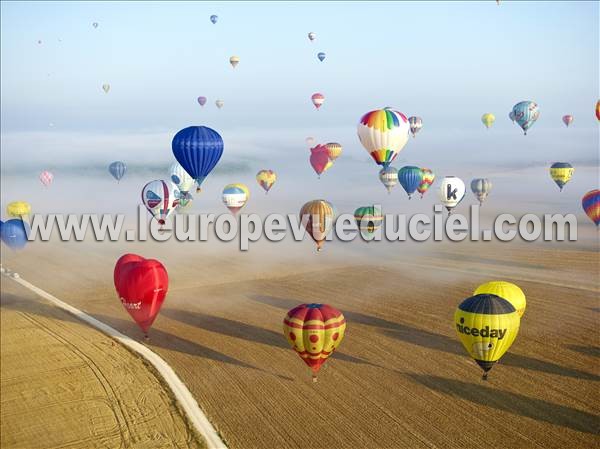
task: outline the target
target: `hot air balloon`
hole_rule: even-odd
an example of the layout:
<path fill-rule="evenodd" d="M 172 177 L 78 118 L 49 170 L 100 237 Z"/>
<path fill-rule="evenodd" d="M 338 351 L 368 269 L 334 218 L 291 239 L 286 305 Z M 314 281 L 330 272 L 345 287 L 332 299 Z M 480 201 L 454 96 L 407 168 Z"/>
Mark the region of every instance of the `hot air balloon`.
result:
<path fill-rule="evenodd" d="M 108 93 L 111 87 L 109 84 L 104 84 L 103 83 L 102 88 L 105 93 Z"/>
<path fill-rule="evenodd" d="M 524 292 L 516 285 L 512 283 L 504 281 L 491 281 L 481 285 L 474 291 L 473 295 L 486 294 L 495 295 L 508 301 L 516 310 L 519 317 L 523 317 L 526 307 L 526 298 Z"/>
<path fill-rule="evenodd" d="M 405 166 L 400 169 L 398 173 L 398 179 L 400 183 L 408 195 L 409 200 L 420 184 L 422 180 L 422 172 L 420 168 L 415 166 Z"/>
<path fill-rule="evenodd" d="M 323 94 L 319 93 L 316 93 L 312 95 L 311 98 L 313 104 L 317 110 L 321 107 L 325 100 L 325 98 Z"/>
<path fill-rule="evenodd" d="M 582 201 L 582 206 L 584 210 L 590 219 L 598 226 L 600 223 L 600 190 L 596 189 L 588 192 L 583 196 Z"/>
<path fill-rule="evenodd" d="M 165 299 L 168 289 L 168 274 L 165 268 L 159 261 L 152 259 L 146 259 L 136 254 L 125 254 L 119 258 L 115 265 L 113 275 L 115 288 L 121 302 L 127 311 L 144 333 L 147 340 L 149 330 L 156 318 Z"/>
<path fill-rule="evenodd" d="M 125 174 L 127 169 L 127 167 L 125 163 L 121 161 L 114 161 L 116 162 L 112 162 L 109 166 L 108 169 L 111 175 L 119 182 Z"/>
<path fill-rule="evenodd" d="M 335 212 L 332 204 L 324 200 L 313 200 L 304 204 L 300 211 L 300 219 L 307 232 L 317 244 L 317 251 L 321 251 L 327 236 L 332 230 Z"/>
<path fill-rule="evenodd" d="M 564 115 L 562 118 L 563 123 L 567 126 L 565 127 L 569 127 L 569 125 L 573 122 L 573 118 L 574 119 L 572 115 Z"/>
<path fill-rule="evenodd" d="M 239 57 L 234 55 L 230 57 L 229 61 L 233 68 L 237 68 L 236 67 L 239 63 L 240 62 L 240 58 Z"/>
<path fill-rule="evenodd" d="M 488 372 L 499 359 L 503 356 L 513 343 L 518 333 L 520 322 L 519 316 L 513 305 L 507 300 L 492 294 L 479 294 L 466 299 L 458 306 L 454 317 L 456 330 L 463 345 L 469 354 L 484 371 L 483 379 L 487 380 Z"/>
<path fill-rule="evenodd" d="M 92 23 L 92 25 L 94 28 L 98 28 L 99 24 L 97 22 L 93 22 L 95 23 Z"/>
<path fill-rule="evenodd" d="M 557 162 L 552 164 L 550 168 L 550 175 L 553 181 L 557 184 L 561 191 L 566 183 L 568 183 L 574 173 L 574 169 L 571 164 L 564 162 Z"/>
<path fill-rule="evenodd" d="M 491 113 L 485 113 L 484 115 L 483 113 L 481 120 L 485 127 L 489 129 L 493 124 L 495 121 L 495 116 Z"/>
<path fill-rule="evenodd" d="M 376 231 L 381 227 L 383 220 L 383 215 L 380 207 L 374 205 L 370 206 L 358 207 L 353 214 L 360 232 L 364 239 L 370 241 L 373 237 Z"/>
<path fill-rule="evenodd" d="M 174 137 L 172 143 L 172 151 L 176 159 L 187 173 L 194 178 L 197 184 L 197 191 L 200 191 L 200 186 L 204 180 L 217 164 L 222 155 L 224 146 L 222 138 L 217 132 L 210 128 L 203 126 L 192 126 L 181 130 Z"/>
<path fill-rule="evenodd" d="M 267 194 L 277 179 L 276 173 L 271 170 L 261 170 L 256 174 L 256 179 L 259 185 L 265 190 L 265 194 Z"/>
<path fill-rule="evenodd" d="M 523 101 L 516 104 L 513 108 L 513 113 L 515 120 L 519 126 L 523 129 L 525 135 L 527 134 L 527 130 L 530 129 L 539 117 L 539 108 L 537 104 L 532 101 Z"/>
<path fill-rule="evenodd" d="M 21 219 L 16 218 L 4 221 L 0 227 L 0 240 L 6 244 L 10 248 L 14 250 L 19 250 L 24 248 L 27 243 L 27 235 L 29 232 L 29 225 Z"/>
<path fill-rule="evenodd" d="M 440 199 L 442 203 L 451 215 L 453 209 L 462 201 L 465 193 L 465 187 L 464 183 L 461 179 L 454 176 L 445 176 L 441 182 L 439 192 Z"/>
<path fill-rule="evenodd" d="M 163 180 L 155 180 L 146 184 L 142 190 L 142 202 L 150 213 L 158 222 L 162 227 L 165 223 L 167 218 L 179 204 L 179 198 L 180 194 L 176 186 L 171 182 Z"/>
<path fill-rule="evenodd" d="M 54 176 L 50 171 L 46 170 L 45 170 L 40 173 L 39 178 L 41 182 L 44 186 L 48 187 L 52 184 Z"/>
<path fill-rule="evenodd" d="M 409 138 L 409 127 L 408 120 L 403 113 L 388 108 L 367 112 L 360 120 L 357 129 L 359 139 L 361 143 L 366 150 L 372 157 L 378 165 L 387 166 L 393 161 L 406 144 Z"/>
<path fill-rule="evenodd" d="M 430 169 L 426 168 L 422 168 L 422 178 L 417 190 L 421 195 L 421 199 L 425 193 L 433 183 L 435 179 L 435 175 Z"/>
<path fill-rule="evenodd" d="M 398 170 L 394 167 L 390 165 L 381 169 L 379 173 L 379 178 L 382 183 L 386 188 L 389 194 L 394 186 L 398 184 Z"/>
<path fill-rule="evenodd" d="M 214 24 L 216 24 L 218 19 L 218 16 L 216 15 L 211 15 L 210 17 L 210 21 Z"/>
<path fill-rule="evenodd" d="M 326 54 L 323 52 L 319 52 L 317 56 L 318 58 L 321 62 L 326 58 Z"/>
<path fill-rule="evenodd" d="M 485 200 L 490 192 L 492 188 L 492 183 L 488 179 L 482 178 L 476 178 L 471 181 L 471 189 L 473 193 L 477 198 L 481 206 Z"/>
<path fill-rule="evenodd" d="M 326 146 L 322 145 L 318 145 L 315 147 L 311 148 L 311 154 L 309 160 L 311 165 L 317 174 L 320 179 L 320 175 L 330 168 L 333 164 L 329 157 L 329 153 Z"/>
<path fill-rule="evenodd" d="M 595 112 L 597 120 L 600 121 L 600 100 L 598 100 L 596 104 Z"/>
<path fill-rule="evenodd" d="M 315 142 L 315 138 L 310 136 L 306 138 L 305 141 L 309 148 L 312 148 L 314 146 Z"/>
<path fill-rule="evenodd" d="M 31 207 L 29 203 L 22 201 L 15 201 L 8 204 L 6 208 L 6 211 L 9 216 L 22 219 L 26 218 L 31 212 Z"/>
<path fill-rule="evenodd" d="M 195 181 L 183 168 L 177 161 L 171 164 L 169 169 L 171 182 L 176 186 L 179 191 L 179 207 L 186 207 L 188 203 L 192 198 L 191 194 L 189 192 L 194 188 Z"/>
<path fill-rule="evenodd" d="M 515 120 L 514 112 L 511 110 L 508 115 L 510 120 L 511 120 L 514 124 Z"/>
<path fill-rule="evenodd" d="M 410 127 L 410 132 L 412 133 L 413 137 L 414 138 L 418 132 L 422 129 L 422 119 L 419 117 L 413 116 L 408 119 Z"/>
<path fill-rule="evenodd" d="M 197 101 L 202 107 L 206 104 L 207 100 L 207 98 L 203 96 L 199 96 L 197 99 Z"/>
<path fill-rule="evenodd" d="M 292 347 L 311 369 L 313 382 L 317 382 L 317 375 L 321 367 L 327 359 L 339 346 L 344 336 L 346 322 L 342 312 L 326 304 L 314 304 L 302 304 L 290 310 L 285 317 L 283 324 L 283 334 Z"/>
<path fill-rule="evenodd" d="M 240 209 L 244 207 L 247 202 L 249 198 L 249 190 L 247 186 L 240 183 L 226 185 L 223 190 L 222 197 L 224 205 L 235 215 Z"/>
<path fill-rule="evenodd" d="M 315 40 L 316 38 L 316 33 L 312 32 L 309 32 L 308 35 L 308 37 L 311 42 Z"/>
<path fill-rule="evenodd" d="M 329 158 L 332 162 L 334 161 L 341 155 L 342 151 L 342 146 L 338 143 L 333 142 L 325 144 L 325 148 L 326 147 L 328 152 Z"/>

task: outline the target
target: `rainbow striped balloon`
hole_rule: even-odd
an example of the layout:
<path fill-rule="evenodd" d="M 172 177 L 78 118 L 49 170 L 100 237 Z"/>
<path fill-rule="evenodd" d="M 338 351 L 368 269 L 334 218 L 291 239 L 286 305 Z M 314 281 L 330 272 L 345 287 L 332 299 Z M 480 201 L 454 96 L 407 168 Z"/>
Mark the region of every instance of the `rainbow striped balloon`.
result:
<path fill-rule="evenodd" d="M 346 320 L 340 311 L 329 305 L 312 303 L 313 304 L 302 304 L 290 310 L 285 317 L 283 324 L 283 333 L 289 343 L 296 352 L 312 370 L 313 381 L 316 382 L 318 372 L 327 359 L 339 346 L 344 336 L 346 325 Z"/>
<path fill-rule="evenodd" d="M 409 134 L 410 126 L 407 118 L 403 113 L 388 108 L 367 112 L 360 120 L 357 129 L 359 139 L 361 143 L 377 164 L 386 167 L 396 158 L 398 154 L 405 146 L 409 138 Z"/>
<path fill-rule="evenodd" d="M 584 210 L 590 219 L 598 226 L 600 223 L 600 190 L 596 189 L 588 192 L 583 196 L 582 201 L 582 206 Z"/>
<path fill-rule="evenodd" d="M 421 199 L 425 193 L 433 183 L 435 179 L 435 174 L 430 169 L 426 168 L 421 168 L 422 176 L 421 181 L 418 187 L 417 186 L 417 190 L 421 195 Z"/>

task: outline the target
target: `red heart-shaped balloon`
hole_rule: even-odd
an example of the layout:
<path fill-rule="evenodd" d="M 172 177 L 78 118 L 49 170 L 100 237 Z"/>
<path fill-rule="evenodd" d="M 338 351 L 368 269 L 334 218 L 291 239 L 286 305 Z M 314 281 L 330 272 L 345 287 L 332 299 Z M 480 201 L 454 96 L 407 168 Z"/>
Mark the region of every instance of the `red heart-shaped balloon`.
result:
<path fill-rule="evenodd" d="M 164 266 L 157 260 L 144 258 L 134 254 L 125 254 L 117 261 L 114 271 L 114 282 L 116 290 L 123 305 L 141 329 L 146 334 L 154 321 L 160 309 L 168 291 L 168 275 Z"/>

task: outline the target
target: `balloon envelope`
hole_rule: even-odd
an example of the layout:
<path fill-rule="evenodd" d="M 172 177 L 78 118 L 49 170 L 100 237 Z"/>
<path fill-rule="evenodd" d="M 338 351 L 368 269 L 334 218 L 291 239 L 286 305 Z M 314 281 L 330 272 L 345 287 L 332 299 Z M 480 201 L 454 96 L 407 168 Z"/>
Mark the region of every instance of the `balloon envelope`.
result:
<path fill-rule="evenodd" d="M 346 320 L 340 311 L 326 304 L 302 304 L 288 311 L 283 322 L 283 333 L 288 342 L 296 352 L 311 369 L 314 382 L 321 367 L 332 353 L 338 348 L 344 336 L 346 325 Z"/>
<path fill-rule="evenodd" d="M 213 129 L 203 126 L 192 126 L 181 130 L 175 135 L 172 141 L 172 150 L 176 159 L 187 173 L 194 178 L 199 188 L 206 176 L 212 171 L 219 161 L 222 155 L 224 146 L 221 136 Z"/>
<path fill-rule="evenodd" d="M 468 353 L 484 371 L 484 379 L 487 378 L 487 373 L 499 359 L 503 356 L 513 343 L 518 333 L 520 324 L 520 317 L 511 303 L 505 299 L 491 294 L 478 294 L 463 301 L 458 307 L 454 315 L 455 327 L 460 340 Z"/>
<path fill-rule="evenodd" d="M 312 32 L 309 32 L 308 35 L 308 37 L 310 41 L 314 41 L 316 38 L 316 33 Z"/>
<path fill-rule="evenodd" d="M 420 117 L 412 116 L 413 117 L 409 117 L 408 122 L 409 120 L 410 130 L 411 134 L 412 134 L 414 138 L 418 132 L 422 129 L 422 120 Z"/>
<path fill-rule="evenodd" d="M 440 186 L 439 193 L 441 202 L 446 208 L 450 212 L 461 202 L 465 194 L 465 184 L 461 179 L 454 176 L 447 176 L 442 179 Z"/>
<path fill-rule="evenodd" d="M 409 138 L 409 125 L 408 120 L 405 115 L 398 111 L 388 108 L 370 111 L 361 117 L 357 129 L 359 139 L 364 148 L 368 152 L 378 165 L 387 166 L 394 160 L 407 143 Z"/>
<path fill-rule="evenodd" d="M 2 222 L 0 229 L 0 240 L 6 244 L 10 249 L 17 250 L 24 248 L 27 243 L 27 234 L 29 231 L 29 225 L 22 220 L 17 218 Z"/>
<path fill-rule="evenodd" d="M 311 98 L 312 102 L 316 109 L 319 109 L 322 105 L 324 103 L 325 99 L 324 95 L 320 93 L 316 93 L 311 96 Z"/>
<path fill-rule="evenodd" d="M 492 183 L 488 179 L 482 178 L 476 178 L 471 181 L 471 189 L 473 193 L 477 198 L 481 205 L 485 200 L 490 192 L 492 188 Z"/>
<path fill-rule="evenodd" d="M 380 207 L 373 205 L 371 206 L 366 206 L 357 208 L 354 213 L 354 217 L 357 223 L 357 225 L 362 236 L 366 239 L 372 239 L 376 231 L 381 227 L 383 220 L 383 215 Z"/>
<path fill-rule="evenodd" d="M 539 107 L 535 102 L 531 101 L 523 101 L 516 104 L 513 108 L 513 113 L 515 120 L 519 126 L 523 129 L 525 135 L 527 134 L 527 130 L 530 129 L 539 117 Z"/>
<path fill-rule="evenodd" d="M 393 187 L 397 185 L 398 181 L 398 169 L 390 165 L 381 169 L 379 173 L 379 178 L 382 183 L 386 188 L 389 194 Z"/>
<path fill-rule="evenodd" d="M 422 172 L 420 168 L 415 166 L 405 166 L 400 169 L 398 173 L 398 180 L 410 198 L 416 190 L 420 184 L 422 179 Z"/>
<path fill-rule="evenodd" d="M 171 181 L 183 195 L 193 189 L 195 182 L 194 178 L 189 175 L 177 161 L 171 164 L 169 171 L 170 173 L 170 179 Z"/>
<path fill-rule="evenodd" d="M 332 231 L 334 216 L 334 208 L 330 202 L 323 200 L 312 200 L 303 205 L 300 211 L 300 219 L 307 232 L 316 243 L 317 245 L 317 251 L 321 251 L 327 236 Z"/>
<path fill-rule="evenodd" d="M 218 16 L 216 15 L 211 15 L 210 17 L 210 21 L 215 25 L 218 20 Z"/>
<path fill-rule="evenodd" d="M 9 216 L 19 218 L 23 216 L 31 214 L 31 206 L 29 203 L 22 201 L 15 201 L 8 204 L 6 208 L 6 211 Z"/>
<path fill-rule="evenodd" d="M 108 169 L 109 169 L 110 174 L 118 181 L 125 175 L 127 168 L 125 163 L 121 161 L 115 161 L 110 164 Z"/>
<path fill-rule="evenodd" d="M 494 114 L 490 113 L 486 113 L 482 116 L 481 120 L 485 127 L 489 129 L 493 124 L 495 122 L 495 118 Z"/>
<path fill-rule="evenodd" d="M 590 219 L 598 226 L 600 223 L 600 190 L 595 189 L 588 192 L 583 196 L 582 201 L 582 207 Z"/>
<path fill-rule="evenodd" d="M 258 183 L 266 192 L 270 192 L 269 191 L 277 179 L 276 173 L 272 170 L 261 170 L 256 174 L 256 179 Z"/>
<path fill-rule="evenodd" d="M 330 160 L 328 151 L 325 145 L 318 145 L 311 149 L 311 154 L 309 160 L 311 165 L 315 171 L 319 176 L 324 172 L 331 167 L 332 163 Z"/>
<path fill-rule="evenodd" d="M 197 99 L 197 102 L 202 106 L 204 106 L 206 104 L 207 100 L 207 98 L 203 96 L 199 96 Z"/>
<path fill-rule="evenodd" d="M 325 144 L 325 148 L 326 147 L 328 152 L 329 158 L 331 161 L 335 161 L 341 154 L 343 149 L 341 145 L 341 144 L 335 142 L 332 142 Z"/>
<path fill-rule="evenodd" d="M 105 93 L 108 93 L 110 89 L 111 86 L 108 84 L 104 84 L 103 83 L 102 88 Z"/>
<path fill-rule="evenodd" d="M 321 62 L 326 58 L 326 54 L 323 52 L 319 52 L 317 56 L 318 58 Z"/>
<path fill-rule="evenodd" d="M 164 266 L 157 260 L 149 259 L 133 254 L 124 254 L 116 263 L 113 274 L 115 288 L 123 306 L 146 335 L 155 320 L 165 299 L 168 289 L 168 275 Z"/>
<path fill-rule="evenodd" d="M 426 168 L 422 168 L 422 178 L 417 190 L 421 195 L 421 199 L 425 193 L 433 183 L 435 179 L 435 174 L 430 169 Z"/>
<path fill-rule="evenodd" d="M 229 60 L 233 68 L 234 68 L 239 64 L 240 60 L 241 59 L 237 56 L 231 56 Z"/>
<path fill-rule="evenodd" d="M 247 202 L 249 198 L 249 190 L 247 186 L 240 183 L 230 184 L 225 186 L 222 195 L 222 199 L 224 204 L 233 214 L 237 213 L 240 209 L 244 207 Z"/>
<path fill-rule="evenodd" d="M 146 184 L 142 190 L 142 202 L 150 213 L 158 222 L 161 226 L 165 224 L 167 218 L 179 204 L 179 198 L 180 194 L 175 185 L 170 182 L 163 180 L 155 180 Z"/>
<path fill-rule="evenodd" d="M 53 181 L 54 175 L 49 171 L 45 170 L 40 173 L 39 178 L 43 185 L 47 187 L 51 185 Z"/>
<path fill-rule="evenodd" d="M 565 127 L 569 127 L 569 126 L 573 121 L 573 116 L 571 115 L 566 115 L 562 117 L 562 119 L 563 123 L 567 126 Z"/>
<path fill-rule="evenodd" d="M 574 169 L 570 163 L 562 162 L 557 162 L 552 164 L 550 168 L 550 175 L 552 179 L 558 186 L 561 191 L 565 185 L 569 182 L 574 172 Z"/>
<path fill-rule="evenodd" d="M 215 101 L 215 105 L 220 109 L 224 106 L 224 101 L 220 99 Z"/>

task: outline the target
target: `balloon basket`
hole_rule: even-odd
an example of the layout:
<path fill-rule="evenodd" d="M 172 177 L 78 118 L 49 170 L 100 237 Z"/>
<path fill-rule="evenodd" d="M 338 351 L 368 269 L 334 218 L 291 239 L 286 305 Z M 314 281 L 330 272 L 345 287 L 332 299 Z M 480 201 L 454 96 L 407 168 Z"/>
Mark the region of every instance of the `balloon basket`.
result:
<path fill-rule="evenodd" d="M 482 376 L 482 380 L 485 381 L 489 380 L 488 379 L 488 372 L 484 372 Z"/>
<path fill-rule="evenodd" d="M 317 376 L 313 374 L 312 377 L 312 381 L 313 383 L 317 383 L 318 381 Z"/>

